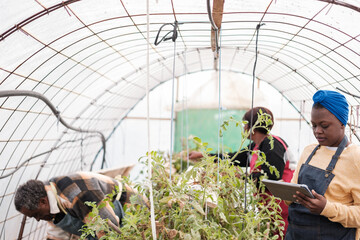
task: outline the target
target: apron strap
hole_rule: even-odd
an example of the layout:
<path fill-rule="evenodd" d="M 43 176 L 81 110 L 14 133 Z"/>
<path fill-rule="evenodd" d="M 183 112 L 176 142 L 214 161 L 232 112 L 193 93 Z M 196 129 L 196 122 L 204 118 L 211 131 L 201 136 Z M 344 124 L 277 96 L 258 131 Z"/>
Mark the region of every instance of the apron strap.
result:
<path fill-rule="evenodd" d="M 335 167 L 336 164 L 338 159 L 342 152 L 345 148 L 348 142 L 346 135 L 345 135 L 338 147 L 329 164 L 326 169 L 325 177 L 328 177 Z M 311 159 L 320 146 L 321 145 L 317 145 L 309 156 L 305 163 L 306 164 L 308 164 Z"/>
<path fill-rule="evenodd" d="M 62 205 L 60 200 L 57 194 L 57 191 L 54 183 L 52 182 L 50 182 L 51 189 L 54 194 L 59 207 L 63 212 L 63 213 L 67 214 L 67 213 L 63 206 Z"/>
<path fill-rule="evenodd" d="M 308 164 L 312 158 L 313 156 L 320 146 L 321 145 L 317 145 L 307 159 L 305 163 L 306 164 Z"/>
<path fill-rule="evenodd" d="M 331 173 L 333 169 L 334 169 L 338 159 L 340 155 L 345 148 L 348 142 L 348 140 L 346 136 L 345 135 L 338 147 L 335 153 L 332 157 L 332 159 L 327 168 L 326 171 Z"/>
<path fill-rule="evenodd" d="M 279 137 L 275 135 L 272 135 L 272 137 L 276 139 L 282 144 L 285 149 L 286 152 L 287 148 L 287 147 L 283 140 Z"/>

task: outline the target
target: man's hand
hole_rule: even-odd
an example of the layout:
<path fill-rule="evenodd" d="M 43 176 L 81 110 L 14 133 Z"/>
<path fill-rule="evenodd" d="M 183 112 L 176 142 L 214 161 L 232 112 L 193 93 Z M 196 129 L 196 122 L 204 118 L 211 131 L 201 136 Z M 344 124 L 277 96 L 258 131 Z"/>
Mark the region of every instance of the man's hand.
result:
<path fill-rule="evenodd" d="M 296 200 L 297 203 L 299 203 L 310 210 L 310 212 L 316 214 L 320 214 L 323 210 L 325 207 L 327 201 L 325 197 L 315 192 L 315 190 L 312 190 L 312 194 L 313 194 L 315 198 L 312 198 L 308 197 L 302 193 L 297 191 L 295 196 L 294 194 L 293 196 Z"/>

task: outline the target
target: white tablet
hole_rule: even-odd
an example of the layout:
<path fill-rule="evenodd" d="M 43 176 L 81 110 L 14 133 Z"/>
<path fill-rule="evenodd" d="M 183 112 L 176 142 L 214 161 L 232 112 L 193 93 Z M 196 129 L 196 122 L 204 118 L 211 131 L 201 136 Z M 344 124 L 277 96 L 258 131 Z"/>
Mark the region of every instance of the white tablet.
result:
<path fill-rule="evenodd" d="M 314 198 L 315 198 L 306 184 L 297 184 L 280 181 L 279 181 L 264 179 L 262 181 L 270 192 L 275 196 L 280 198 L 283 200 L 295 201 L 293 195 L 296 195 L 296 191 L 298 191 L 304 194 L 309 197 Z"/>

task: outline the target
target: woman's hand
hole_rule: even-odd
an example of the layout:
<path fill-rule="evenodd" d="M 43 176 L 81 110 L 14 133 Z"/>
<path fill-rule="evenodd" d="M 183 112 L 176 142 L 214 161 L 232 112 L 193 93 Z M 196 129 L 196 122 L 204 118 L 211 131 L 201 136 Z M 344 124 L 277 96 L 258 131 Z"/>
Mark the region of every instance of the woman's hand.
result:
<path fill-rule="evenodd" d="M 312 192 L 315 198 L 311 198 L 307 196 L 302 193 L 297 191 L 295 196 L 294 194 L 293 197 L 296 198 L 296 202 L 299 203 L 310 210 L 310 212 L 316 214 L 320 214 L 323 210 L 325 207 L 327 201 L 325 197 L 315 192 L 315 190 L 312 190 Z"/>
<path fill-rule="evenodd" d="M 196 159 L 204 157 L 202 156 L 204 155 L 200 152 L 196 151 L 191 151 L 189 154 L 189 159 Z"/>

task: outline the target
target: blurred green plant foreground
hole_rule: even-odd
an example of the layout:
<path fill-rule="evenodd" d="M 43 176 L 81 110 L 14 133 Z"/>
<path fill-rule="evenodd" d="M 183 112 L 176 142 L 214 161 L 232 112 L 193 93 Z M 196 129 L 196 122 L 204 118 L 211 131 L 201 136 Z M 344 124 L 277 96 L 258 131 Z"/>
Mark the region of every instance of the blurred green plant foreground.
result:
<path fill-rule="evenodd" d="M 165 158 L 156 152 L 151 152 L 152 175 L 151 179 L 157 239 L 182 239 L 186 240 L 209 239 L 223 240 L 228 239 L 260 240 L 271 239 L 279 239 L 278 233 L 283 229 L 283 221 L 280 215 L 281 210 L 276 198 L 267 194 L 261 182 L 259 187 L 249 178 L 243 170 L 230 163 L 230 159 L 215 161 L 216 156 L 207 155 L 206 143 L 202 143 L 200 139 L 195 138 L 198 147 L 204 154 L 204 158 L 199 162 L 194 163 L 185 171 L 171 174 L 171 181 L 169 175 L 169 168 L 165 166 Z M 150 213 L 150 209 L 139 201 L 140 196 L 134 195 L 131 198 L 131 204 L 126 204 L 124 208 L 125 214 L 122 227 L 115 230 L 114 227 L 109 226 L 107 221 L 100 218 L 97 212 L 104 204 L 97 206 L 93 203 L 88 203 L 93 209 L 91 215 L 93 222 L 83 227 L 82 240 L 89 234 L 94 236 L 94 232 L 103 231 L 107 234 L 100 240 L 126 239 L 130 240 L 141 239 L 152 239 L 152 233 Z M 139 193 L 150 199 L 149 181 L 134 186 Z M 264 155 L 259 153 L 258 164 L 267 163 Z M 174 165 L 181 161 L 180 156 L 174 159 Z M 131 184 L 128 179 L 121 179 L 123 183 Z M 260 121 L 268 121 L 265 115 Z M 247 133 L 243 133 L 243 139 L 247 139 Z M 229 122 L 225 123 L 222 127 L 226 127 Z M 148 156 L 143 163 L 147 164 Z"/>

